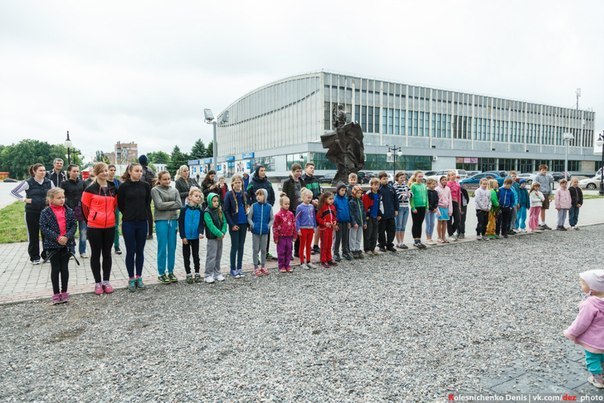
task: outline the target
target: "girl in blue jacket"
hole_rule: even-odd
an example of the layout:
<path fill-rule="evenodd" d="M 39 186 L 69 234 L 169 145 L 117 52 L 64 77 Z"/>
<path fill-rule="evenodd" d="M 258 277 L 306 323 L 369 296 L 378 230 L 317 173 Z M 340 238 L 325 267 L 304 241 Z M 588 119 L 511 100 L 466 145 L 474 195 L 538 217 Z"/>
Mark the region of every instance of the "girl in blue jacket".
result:
<path fill-rule="evenodd" d="M 179 233 L 183 244 L 182 249 L 186 275 L 186 282 L 189 284 L 203 282 L 200 273 L 200 266 L 199 249 L 200 239 L 203 239 L 204 227 L 204 213 L 202 209 L 203 197 L 202 191 L 196 187 L 192 187 L 189 191 L 186 204 L 182 207 L 179 217 Z M 195 274 L 194 280 L 191 274 L 190 260 L 192 252 Z"/>
<path fill-rule="evenodd" d="M 338 219 L 338 224 L 336 227 L 335 240 L 333 248 L 334 256 L 334 261 L 342 261 L 339 252 L 341 242 L 342 248 L 342 257 L 348 260 L 352 260 L 350 253 L 349 241 L 351 221 L 348 197 L 347 194 L 347 186 L 343 183 L 339 183 L 336 189 L 336 194 L 334 200 L 334 204 L 336 208 L 336 215 Z"/>
<path fill-rule="evenodd" d="M 234 175 L 231 180 L 231 191 L 227 192 L 224 201 L 223 210 L 228 223 L 229 232 L 231 241 L 230 260 L 230 273 L 233 278 L 243 278 L 242 265 L 244 246 L 246 238 L 248 226 L 247 216 L 248 204 L 248 199 L 243 188 L 243 178 L 239 175 Z"/>
<path fill-rule="evenodd" d="M 274 219 L 271 205 L 267 203 L 268 192 L 264 189 L 258 189 L 255 193 L 256 201 L 249 210 L 248 215 L 248 222 L 253 238 L 253 252 L 254 274 L 257 276 L 268 275 L 269 273 L 265 266 L 266 258 L 266 250 L 271 226 L 272 226 Z M 257 258 L 260 251 L 260 260 Z"/>

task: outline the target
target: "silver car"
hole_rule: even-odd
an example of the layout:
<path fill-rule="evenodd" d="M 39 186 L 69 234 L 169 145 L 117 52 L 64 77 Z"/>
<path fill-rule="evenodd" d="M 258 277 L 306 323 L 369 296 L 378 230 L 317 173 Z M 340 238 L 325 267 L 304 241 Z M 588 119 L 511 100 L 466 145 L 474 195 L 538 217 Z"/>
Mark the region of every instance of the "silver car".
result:
<path fill-rule="evenodd" d="M 587 178 L 579 181 L 579 187 L 583 189 L 587 189 L 592 190 L 598 189 L 600 186 L 601 181 L 601 177 L 602 176 L 598 175 L 591 178 Z"/>

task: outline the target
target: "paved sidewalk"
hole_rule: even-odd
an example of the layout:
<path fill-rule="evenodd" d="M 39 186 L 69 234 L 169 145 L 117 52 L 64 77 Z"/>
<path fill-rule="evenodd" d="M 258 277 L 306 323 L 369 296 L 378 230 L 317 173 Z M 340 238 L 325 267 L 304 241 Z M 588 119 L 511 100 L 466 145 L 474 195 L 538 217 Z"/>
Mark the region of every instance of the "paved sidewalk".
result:
<path fill-rule="evenodd" d="M 13 244 L 0 244 L 0 304 L 50 297 L 52 293 L 52 286 L 50 278 L 50 262 L 40 266 L 34 266 L 30 263 L 27 251 L 27 243 L 17 243 Z M 81 266 L 77 266 L 73 259 L 70 263 L 70 269 L 69 292 L 74 294 L 92 291 L 94 282 L 88 259 L 80 259 Z M 604 223 L 604 199 L 588 199 L 581 210 L 579 224 L 586 225 Z M 155 239 L 147 242 L 145 250 L 145 261 L 143 273 L 143 278 L 146 283 L 153 284 L 157 283 L 157 271 L 156 267 L 157 245 Z M 125 254 L 119 255 L 113 254 L 113 263 L 111 277 L 112 284 L 117 288 L 126 288 L 128 278 L 124 260 Z M 466 239 L 458 242 L 469 242 L 474 241 L 475 235 L 476 220 L 473 201 L 470 201 L 466 226 Z M 249 232 L 246 241 L 244 256 L 244 270 L 249 274 L 252 268 L 251 234 Z M 222 260 L 223 274 L 228 273 L 229 266 L 230 238 L 227 233 L 224 242 Z M 180 243 L 177 247 L 175 273 L 179 279 L 184 280 L 185 275 Z M 555 228 L 557 215 L 552 206 L 547 215 L 547 222 L 550 227 Z M 206 252 L 205 247 L 206 243 L 204 239 L 200 244 L 200 254 L 202 273 L 204 267 Z M 407 225 L 407 232 L 406 243 L 410 245 L 411 218 Z M 277 266 L 276 261 L 268 261 L 267 268 L 273 269 Z M 276 255 L 275 244 L 271 242 L 271 252 Z M 366 261 L 354 261 L 346 264 L 362 264 Z M 318 261 L 319 255 L 313 255 L 312 262 Z M 125 247 L 122 239 L 122 249 L 125 253 Z M 446 247 L 450 244 L 431 247 Z M 292 263 L 298 263 L 297 259 Z M 270 272 L 276 273 L 275 269 Z"/>

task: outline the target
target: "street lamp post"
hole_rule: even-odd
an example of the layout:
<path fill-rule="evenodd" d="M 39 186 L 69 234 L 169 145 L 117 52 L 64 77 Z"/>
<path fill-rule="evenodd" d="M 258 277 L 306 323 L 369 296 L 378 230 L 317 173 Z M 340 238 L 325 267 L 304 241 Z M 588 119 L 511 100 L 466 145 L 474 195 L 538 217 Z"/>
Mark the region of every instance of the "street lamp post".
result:
<path fill-rule="evenodd" d="M 563 134 L 563 140 L 565 144 L 565 160 L 564 173 L 564 177 L 568 180 L 568 153 L 569 145 L 570 141 L 574 140 L 574 137 L 572 133 L 567 132 Z"/>
<path fill-rule="evenodd" d="M 386 145 L 387 149 L 387 158 L 393 158 L 393 180 L 394 180 L 396 168 L 396 156 L 400 157 L 403 155 L 402 151 L 402 147 L 392 146 L 390 146 Z"/>
<path fill-rule="evenodd" d="M 71 164 L 70 157 L 70 150 L 72 147 L 72 141 L 70 140 L 69 131 L 67 131 L 67 136 L 65 141 L 64 144 L 67 149 L 67 161 L 69 166 Z"/>
<path fill-rule="evenodd" d="M 602 149 L 602 156 L 600 172 L 600 185 L 599 194 L 600 196 L 604 196 L 604 130 L 603 132 L 599 134 L 598 140 L 596 141 L 596 145 Z"/>
<path fill-rule="evenodd" d="M 213 155 L 212 159 L 214 171 L 217 169 L 217 148 L 216 137 L 217 123 L 215 119 L 211 109 L 204 109 L 204 113 L 205 123 L 213 125 L 213 136 L 212 147 Z"/>

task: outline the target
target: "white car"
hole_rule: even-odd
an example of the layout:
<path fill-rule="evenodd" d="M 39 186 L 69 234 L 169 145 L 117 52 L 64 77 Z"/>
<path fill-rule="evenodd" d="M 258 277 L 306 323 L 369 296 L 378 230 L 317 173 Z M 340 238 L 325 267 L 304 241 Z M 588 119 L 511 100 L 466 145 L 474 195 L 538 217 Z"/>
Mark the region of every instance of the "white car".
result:
<path fill-rule="evenodd" d="M 587 178 L 579 181 L 579 187 L 583 189 L 587 189 L 592 190 L 598 189 L 600 186 L 601 181 L 601 177 L 602 176 L 598 175 L 591 178 Z"/>
<path fill-rule="evenodd" d="M 448 169 L 446 170 L 441 170 L 437 171 L 434 175 L 429 176 L 425 179 L 430 179 L 430 178 L 435 180 L 438 182 L 441 176 L 448 176 L 448 172 L 451 171 L 455 171 L 459 180 L 464 179 L 468 177 L 468 175 L 466 171 L 462 169 Z"/>

